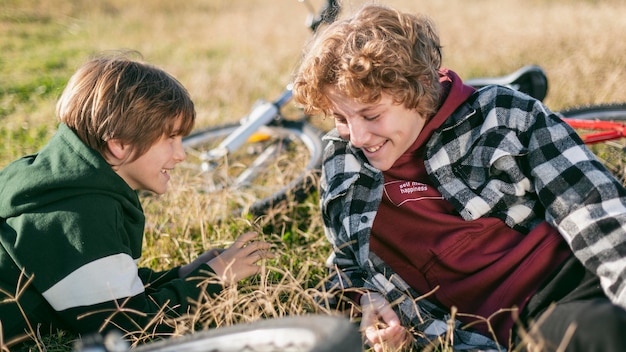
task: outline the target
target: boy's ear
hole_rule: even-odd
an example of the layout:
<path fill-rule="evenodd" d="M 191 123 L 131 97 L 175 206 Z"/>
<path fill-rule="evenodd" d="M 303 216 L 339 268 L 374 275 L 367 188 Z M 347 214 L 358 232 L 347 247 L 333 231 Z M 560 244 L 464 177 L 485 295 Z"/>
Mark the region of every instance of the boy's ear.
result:
<path fill-rule="evenodd" d="M 118 139 L 111 139 L 106 141 L 107 147 L 107 152 L 108 156 L 116 161 L 120 162 L 125 160 L 128 156 L 130 150 L 129 146 L 123 143 Z M 117 164 L 116 162 L 112 164 Z"/>

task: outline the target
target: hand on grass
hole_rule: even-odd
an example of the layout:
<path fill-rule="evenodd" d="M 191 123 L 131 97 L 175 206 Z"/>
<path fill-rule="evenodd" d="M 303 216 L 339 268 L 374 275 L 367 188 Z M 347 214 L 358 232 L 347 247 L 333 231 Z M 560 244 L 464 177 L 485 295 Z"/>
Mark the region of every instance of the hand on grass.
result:
<path fill-rule="evenodd" d="M 361 297 L 362 314 L 361 329 L 365 336 L 368 343 L 376 352 L 380 352 L 384 350 L 400 350 L 404 347 L 409 346 L 412 340 L 412 336 L 408 332 L 401 324 L 398 317 L 387 300 L 379 293 L 370 292 Z"/>
<path fill-rule="evenodd" d="M 273 258 L 275 256 L 269 251 L 271 244 L 267 242 L 254 240 L 258 234 L 255 232 L 249 232 L 239 236 L 232 245 L 207 262 L 207 263 L 214 271 L 218 277 L 222 278 L 225 285 L 230 285 L 259 272 L 261 268 L 256 263 L 263 259 Z"/>

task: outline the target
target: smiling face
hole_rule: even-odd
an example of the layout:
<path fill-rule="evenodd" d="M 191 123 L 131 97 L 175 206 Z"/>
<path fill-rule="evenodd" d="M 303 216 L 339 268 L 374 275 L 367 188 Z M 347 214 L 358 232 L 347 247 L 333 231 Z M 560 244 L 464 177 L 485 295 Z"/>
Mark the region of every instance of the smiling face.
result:
<path fill-rule="evenodd" d="M 331 102 L 333 115 L 335 119 L 335 125 L 341 137 L 350 141 L 353 146 L 362 150 L 371 165 L 382 171 L 388 170 L 395 162 L 415 141 L 425 125 L 426 119 L 415 110 L 409 110 L 400 104 L 396 104 L 388 94 L 382 93 L 381 98 L 378 102 L 365 104 L 357 101 L 342 94 L 334 88 L 329 88 L 327 92 L 327 96 Z"/>
<path fill-rule="evenodd" d="M 182 137 L 180 131 L 181 119 L 176 124 L 174 129 L 171 135 L 164 135 L 148 149 L 148 151 L 135 160 L 119 164 L 115 169 L 119 176 L 123 178 L 130 187 L 135 190 L 144 190 L 151 191 L 158 194 L 162 194 L 166 192 L 168 183 L 170 178 L 169 172 L 179 163 L 185 160 L 186 155 L 182 145 Z"/>

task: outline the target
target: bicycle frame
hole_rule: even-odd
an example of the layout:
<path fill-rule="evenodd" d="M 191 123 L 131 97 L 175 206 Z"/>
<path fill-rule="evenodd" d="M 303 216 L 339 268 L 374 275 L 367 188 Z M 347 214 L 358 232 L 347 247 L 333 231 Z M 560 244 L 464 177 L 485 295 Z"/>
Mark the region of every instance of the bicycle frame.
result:
<path fill-rule="evenodd" d="M 224 157 L 244 144 L 260 127 L 269 123 L 274 119 L 279 117 L 279 110 L 290 101 L 292 96 L 291 85 L 289 85 L 285 91 L 273 102 L 269 102 L 262 100 L 257 101 L 249 115 L 248 115 L 241 120 L 241 126 L 226 138 L 215 148 L 202 155 L 201 159 L 206 162 L 214 161 Z"/>
<path fill-rule="evenodd" d="M 582 120 L 567 118 L 561 118 L 564 121 L 574 128 L 589 130 L 597 130 L 602 132 L 589 133 L 580 135 L 581 139 L 587 144 L 592 144 L 614 140 L 626 137 L 626 125 L 618 122 L 590 120 Z"/>

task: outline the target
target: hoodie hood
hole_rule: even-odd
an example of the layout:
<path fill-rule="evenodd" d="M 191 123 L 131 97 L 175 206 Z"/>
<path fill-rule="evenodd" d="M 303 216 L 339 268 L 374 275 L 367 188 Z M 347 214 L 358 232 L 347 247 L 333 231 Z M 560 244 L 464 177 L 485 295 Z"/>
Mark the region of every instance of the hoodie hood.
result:
<path fill-rule="evenodd" d="M 464 84 L 458 75 L 454 71 L 443 68 L 439 70 L 442 93 L 440 100 L 440 105 L 436 113 L 427 121 L 422 130 L 412 145 L 408 148 L 406 152 L 397 159 L 392 168 L 386 171 L 386 174 L 395 173 L 402 170 L 407 163 L 413 165 L 416 159 L 422 159 L 423 148 L 432 135 L 450 116 L 456 109 L 464 103 L 471 94 L 475 92 L 474 88 Z"/>
<path fill-rule="evenodd" d="M 33 212 L 37 209 L 64 199 L 89 194 L 105 194 L 113 197 L 120 201 L 125 208 L 141 208 L 136 192 L 130 188 L 122 178 L 116 174 L 100 153 L 86 146 L 73 132 L 67 125 L 61 124 L 57 132 L 43 149 L 36 154 L 23 157 L 13 162 L 0 172 L 0 218 L 6 219 L 27 212 Z"/>
<path fill-rule="evenodd" d="M 415 151 L 425 144 L 430 138 L 433 132 L 440 127 L 457 108 L 466 101 L 469 96 L 476 90 L 472 87 L 464 84 L 459 76 L 454 71 L 443 68 L 439 70 L 440 78 L 440 82 L 443 91 L 440 100 L 440 106 L 434 116 L 428 120 L 422 131 L 412 146 L 407 152 L 409 154 Z"/>

